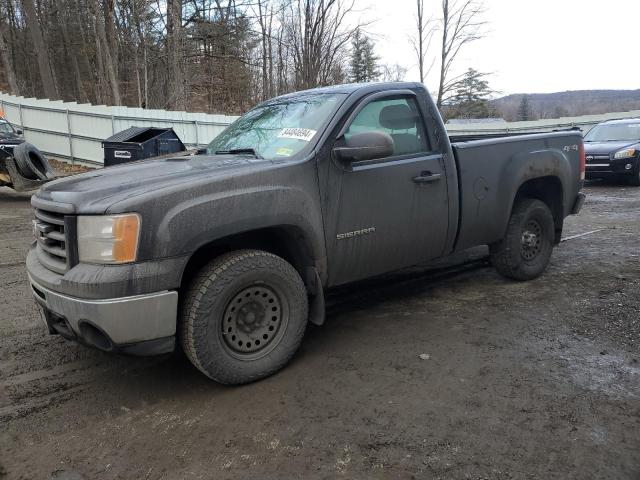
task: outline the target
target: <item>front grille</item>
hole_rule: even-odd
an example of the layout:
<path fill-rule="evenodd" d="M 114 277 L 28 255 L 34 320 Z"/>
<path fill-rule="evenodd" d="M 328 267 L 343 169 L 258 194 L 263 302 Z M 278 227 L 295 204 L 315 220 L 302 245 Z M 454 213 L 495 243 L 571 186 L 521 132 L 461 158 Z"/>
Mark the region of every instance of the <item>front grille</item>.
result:
<path fill-rule="evenodd" d="M 587 155 L 588 158 L 587 163 L 593 163 L 600 164 L 609 163 L 610 159 L 609 155 Z"/>
<path fill-rule="evenodd" d="M 610 159 L 609 155 L 601 155 L 603 154 L 595 155 L 587 155 L 586 165 L 587 171 L 594 172 L 608 172 L 611 168 L 610 163 Z"/>
<path fill-rule="evenodd" d="M 48 211 L 42 209 L 36 208 L 35 213 L 34 228 L 34 232 L 37 242 L 37 250 L 38 256 L 42 264 L 49 269 L 58 273 L 63 273 L 67 271 L 68 267 L 68 246 L 64 215 L 59 213 Z"/>

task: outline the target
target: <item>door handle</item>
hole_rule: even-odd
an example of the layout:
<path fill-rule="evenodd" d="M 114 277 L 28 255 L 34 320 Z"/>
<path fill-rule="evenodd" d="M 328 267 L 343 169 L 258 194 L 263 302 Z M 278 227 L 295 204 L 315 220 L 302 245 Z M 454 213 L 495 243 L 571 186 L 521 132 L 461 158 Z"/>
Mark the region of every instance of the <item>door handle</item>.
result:
<path fill-rule="evenodd" d="M 432 174 L 431 172 L 427 171 L 425 172 L 421 172 L 420 176 L 413 177 L 413 182 L 418 183 L 430 183 L 435 182 L 440 180 L 442 175 L 438 173 L 439 174 Z"/>

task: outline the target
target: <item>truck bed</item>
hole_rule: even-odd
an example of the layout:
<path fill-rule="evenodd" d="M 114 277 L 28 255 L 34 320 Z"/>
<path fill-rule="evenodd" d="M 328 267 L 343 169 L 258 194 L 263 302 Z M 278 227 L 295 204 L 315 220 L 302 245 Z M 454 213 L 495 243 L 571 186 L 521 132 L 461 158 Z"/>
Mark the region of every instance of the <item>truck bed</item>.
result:
<path fill-rule="evenodd" d="M 583 138 L 579 130 L 550 133 L 489 137 L 452 143 L 458 174 L 459 209 L 458 232 L 454 250 L 461 250 L 476 245 L 493 243 L 504 236 L 516 193 L 521 185 L 531 179 L 557 176 L 561 180 L 557 187 L 562 199 L 563 211 L 559 213 L 563 219 L 568 214 L 579 189 L 580 166 L 579 147 Z"/>
<path fill-rule="evenodd" d="M 495 139 L 526 136 L 560 132 L 581 132 L 581 129 L 577 127 L 572 127 L 565 129 L 556 129 L 547 131 L 527 132 L 510 132 L 488 133 L 463 134 L 455 135 L 449 135 L 448 137 L 451 143 L 463 143 L 478 140 Z"/>

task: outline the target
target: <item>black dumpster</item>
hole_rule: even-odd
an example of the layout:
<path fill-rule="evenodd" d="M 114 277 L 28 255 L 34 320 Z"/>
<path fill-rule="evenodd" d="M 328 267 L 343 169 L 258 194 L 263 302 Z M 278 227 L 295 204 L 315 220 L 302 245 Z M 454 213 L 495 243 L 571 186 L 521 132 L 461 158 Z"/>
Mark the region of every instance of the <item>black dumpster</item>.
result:
<path fill-rule="evenodd" d="M 117 133 L 103 141 L 102 146 L 104 150 L 104 167 L 182 151 L 186 150 L 184 145 L 172 128 L 136 127 L 129 128 Z"/>

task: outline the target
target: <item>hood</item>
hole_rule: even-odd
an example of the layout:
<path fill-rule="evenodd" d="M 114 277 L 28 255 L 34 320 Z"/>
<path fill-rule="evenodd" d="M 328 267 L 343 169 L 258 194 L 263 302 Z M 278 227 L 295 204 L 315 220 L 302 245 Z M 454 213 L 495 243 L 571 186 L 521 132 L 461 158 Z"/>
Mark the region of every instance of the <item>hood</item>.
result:
<path fill-rule="evenodd" d="M 635 141 L 612 141 L 608 142 L 584 142 L 586 156 L 587 155 L 607 155 L 612 154 L 618 151 L 627 147 L 631 147 L 639 145 L 639 142 Z"/>
<path fill-rule="evenodd" d="M 102 214 L 110 206 L 120 201 L 134 196 L 183 184 L 186 190 L 191 185 L 205 181 L 211 181 L 212 177 L 224 178 L 244 172 L 261 170 L 270 166 L 275 162 L 238 155 L 198 155 L 139 161 L 96 170 L 56 180 L 46 184 L 35 194 L 41 199 L 73 205 L 76 212 L 81 213 Z"/>

